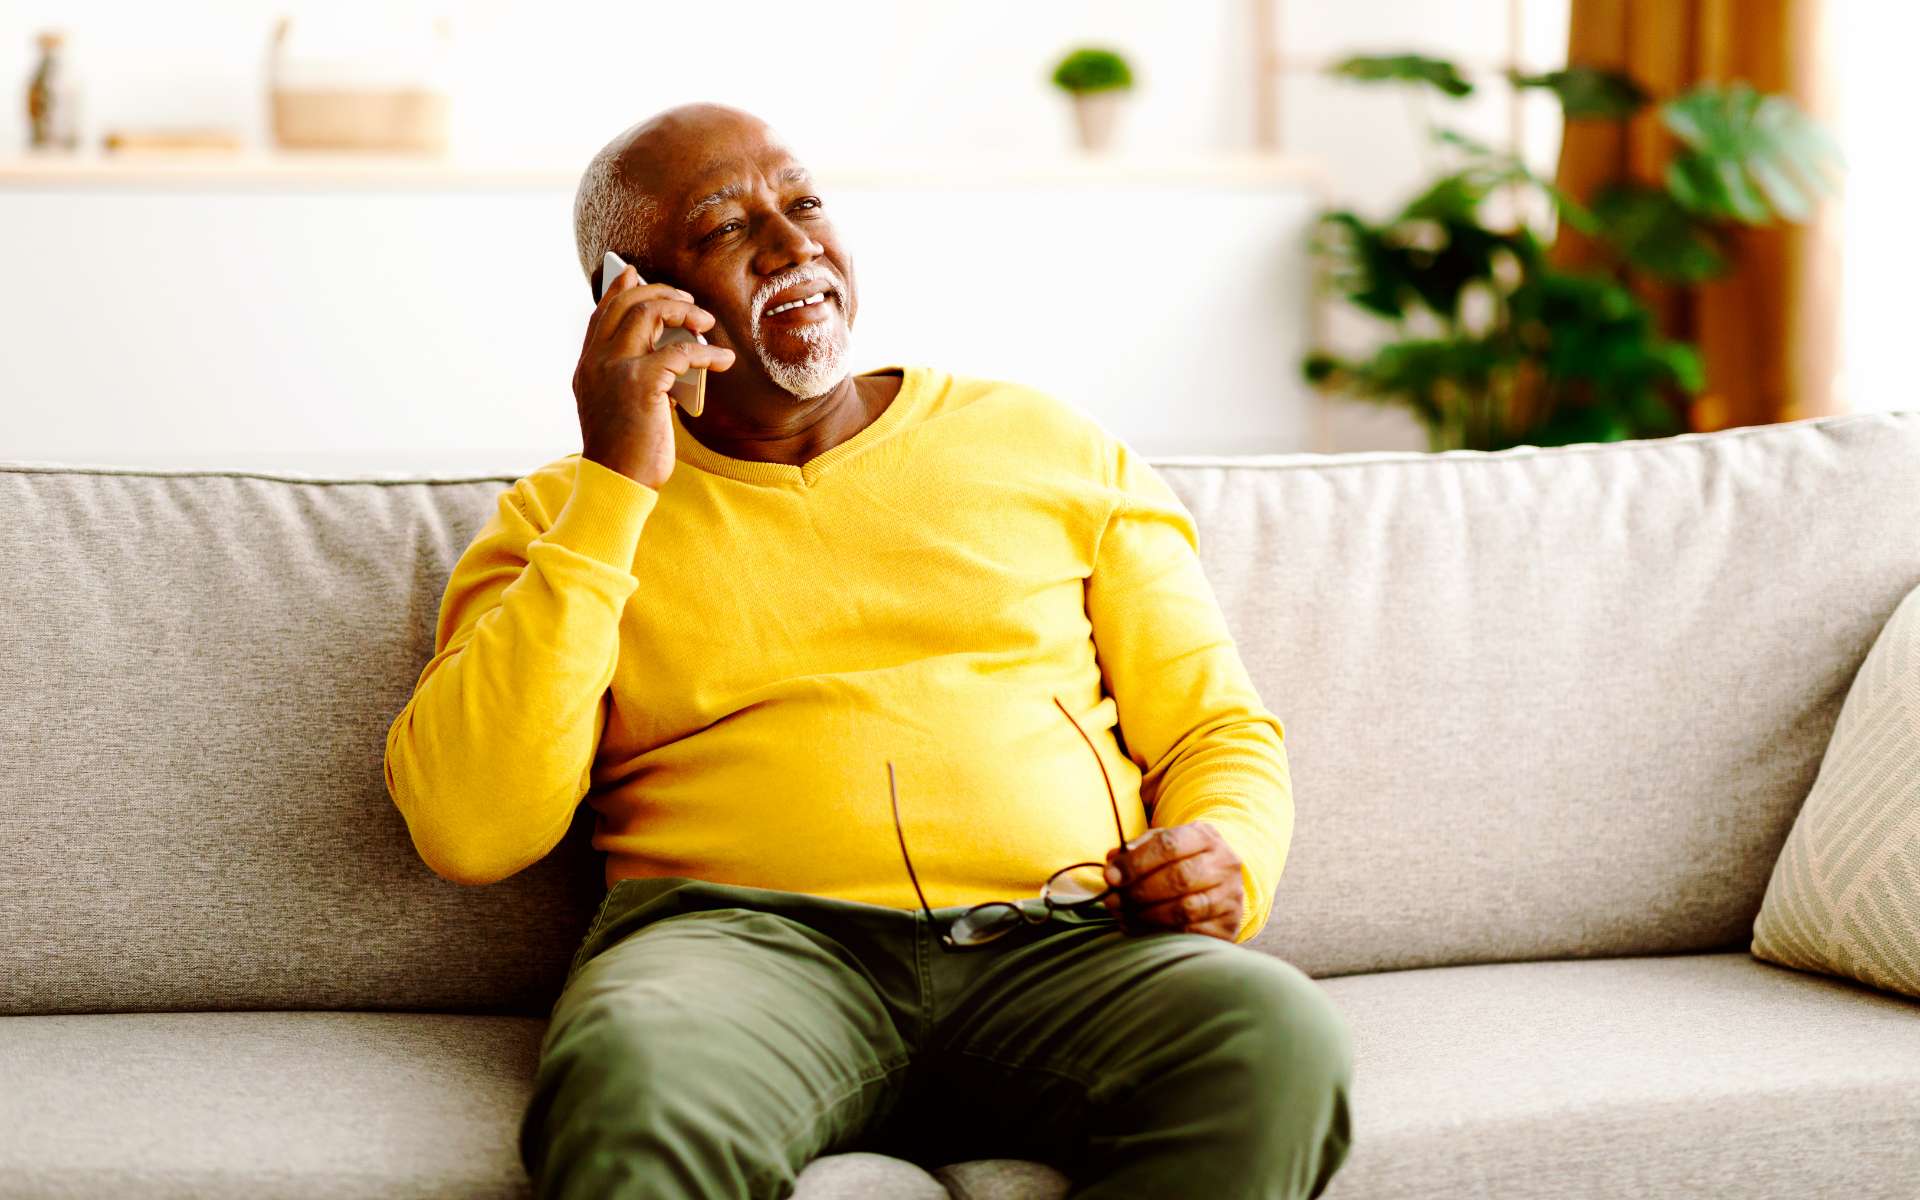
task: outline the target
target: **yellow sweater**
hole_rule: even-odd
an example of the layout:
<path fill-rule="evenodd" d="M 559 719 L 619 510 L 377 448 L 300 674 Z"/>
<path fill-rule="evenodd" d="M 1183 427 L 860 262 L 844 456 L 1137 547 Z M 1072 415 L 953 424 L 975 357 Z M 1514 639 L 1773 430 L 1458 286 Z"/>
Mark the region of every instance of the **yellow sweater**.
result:
<path fill-rule="evenodd" d="M 932 907 L 1032 897 L 1058 867 L 1103 859 L 1117 843 L 1111 804 L 1092 753 L 1051 699 L 1059 695 L 1106 761 L 1129 840 L 1152 826 L 1210 821 L 1243 859 L 1248 908 L 1236 942 L 1264 926 L 1292 839 L 1293 805 L 1281 723 L 1261 705 L 1198 561 L 1192 516 L 1144 461 L 1085 414 L 1030 387 L 905 365 L 901 389 L 881 416 L 853 437 L 800 466 L 735 459 L 710 450 L 675 418 L 676 470 L 657 490 L 573 453 L 516 480 L 453 568 L 438 615 L 435 651 L 386 737 L 386 783 L 427 866 L 461 884 L 494 883 L 540 860 L 562 839 L 583 797 L 598 813 L 592 844 L 606 854 L 606 881 L 667 874 L 919 910 L 894 827 L 885 763 L 894 762 L 906 848 Z"/>

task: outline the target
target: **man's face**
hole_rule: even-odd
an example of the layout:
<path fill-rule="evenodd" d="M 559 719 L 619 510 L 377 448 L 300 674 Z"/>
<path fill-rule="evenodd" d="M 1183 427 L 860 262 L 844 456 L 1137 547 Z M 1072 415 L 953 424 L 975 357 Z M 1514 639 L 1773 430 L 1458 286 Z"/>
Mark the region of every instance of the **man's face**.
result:
<path fill-rule="evenodd" d="M 653 256 L 667 282 L 686 290 L 717 319 L 706 340 L 736 350 L 738 368 L 754 363 L 772 384 L 803 400 L 827 393 L 850 372 L 851 327 L 857 308 L 852 267 L 835 233 L 824 198 L 803 167 L 765 128 L 740 122 L 688 140 L 683 152 L 657 163 L 666 182 Z M 818 294 L 824 297 L 808 305 L 790 305 Z"/>

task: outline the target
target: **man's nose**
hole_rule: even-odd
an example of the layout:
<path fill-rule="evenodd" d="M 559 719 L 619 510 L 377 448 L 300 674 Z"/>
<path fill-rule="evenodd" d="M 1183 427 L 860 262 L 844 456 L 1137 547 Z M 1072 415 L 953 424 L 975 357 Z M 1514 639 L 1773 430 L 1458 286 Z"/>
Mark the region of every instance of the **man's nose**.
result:
<path fill-rule="evenodd" d="M 771 277 L 794 266 L 803 265 L 824 253 L 824 248 L 796 223 L 782 214 L 775 214 L 763 228 L 763 244 L 760 263 L 756 264 L 761 274 Z"/>

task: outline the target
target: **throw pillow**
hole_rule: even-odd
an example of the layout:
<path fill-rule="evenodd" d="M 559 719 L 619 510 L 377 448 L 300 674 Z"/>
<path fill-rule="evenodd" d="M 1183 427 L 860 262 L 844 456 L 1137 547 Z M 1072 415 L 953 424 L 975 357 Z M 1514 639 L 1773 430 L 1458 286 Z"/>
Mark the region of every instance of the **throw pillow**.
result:
<path fill-rule="evenodd" d="M 1755 957 L 1788 967 L 1851 978 L 1879 989 L 1920 998 L 1920 587 L 1899 604 L 1876 640 L 1849 689 L 1815 782 L 1776 863 L 1756 921 L 1750 951 Z"/>

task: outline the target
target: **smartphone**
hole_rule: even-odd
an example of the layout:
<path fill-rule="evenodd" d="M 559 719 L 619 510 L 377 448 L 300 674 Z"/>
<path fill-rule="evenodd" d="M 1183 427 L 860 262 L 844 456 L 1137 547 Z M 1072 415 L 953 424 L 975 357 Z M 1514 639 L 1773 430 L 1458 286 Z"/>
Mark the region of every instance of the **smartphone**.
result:
<path fill-rule="evenodd" d="M 707 372 L 705 367 L 692 367 L 676 376 L 668 392 L 672 400 L 691 416 L 700 416 L 704 406 L 704 394 Z M 681 342 L 707 343 L 705 338 L 696 332 L 680 326 L 665 325 L 654 341 L 652 349 Z M 608 251 L 604 257 L 597 298 L 603 298 L 615 279 L 626 270 L 628 264 L 613 252 Z M 645 284 L 646 280 L 637 278 L 638 284 Z"/>

